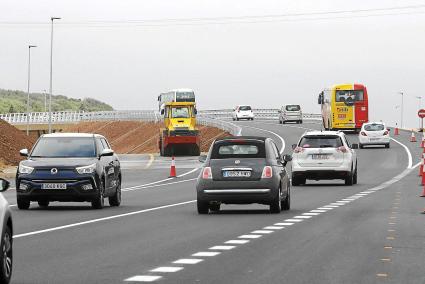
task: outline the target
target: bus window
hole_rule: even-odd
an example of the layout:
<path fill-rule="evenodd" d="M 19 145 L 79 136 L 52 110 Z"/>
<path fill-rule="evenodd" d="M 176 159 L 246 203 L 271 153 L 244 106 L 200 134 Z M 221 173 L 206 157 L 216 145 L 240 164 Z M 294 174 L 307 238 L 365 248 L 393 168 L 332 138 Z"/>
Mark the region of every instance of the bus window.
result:
<path fill-rule="evenodd" d="M 338 102 L 342 102 L 359 101 L 363 101 L 364 99 L 364 95 L 362 90 L 337 90 L 336 92 L 336 96 L 335 101 Z"/>

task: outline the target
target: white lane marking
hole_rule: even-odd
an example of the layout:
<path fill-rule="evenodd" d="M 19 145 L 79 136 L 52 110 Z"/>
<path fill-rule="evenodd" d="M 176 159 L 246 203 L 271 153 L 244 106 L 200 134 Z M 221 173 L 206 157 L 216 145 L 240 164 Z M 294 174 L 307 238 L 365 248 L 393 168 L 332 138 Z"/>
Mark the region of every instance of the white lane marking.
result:
<path fill-rule="evenodd" d="M 236 247 L 237 246 L 213 246 L 215 247 L 211 247 L 208 249 L 213 250 L 230 250 Z"/>
<path fill-rule="evenodd" d="M 159 272 L 170 273 L 177 272 L 183 269 L 183 267 L 160 267 L 150 270 L 150 272 Z"/>
<path fill-rule="evenodd" d="M 320 210 L 316 209 L 314 210 L 310 210 L 310 212 L 315 213 L 323 213 L 328 211 L 326 210 Z"/>
<path fill-rule="evenodd" d="M 393 138 L 389 138 L 393 141 L 397 143 L 402 146 L 405 150 L 408 156 L 408 164 L 407 169 L 411 169 L 412 167 L 412 156 L 410 151 L 408 147 L 402 143 L 397 140 Z"/>
<path fill-rule="evenodd" d="M 308 219 L 313 217 L 311 216 L 306 216 L 298 215 L 300 216 L 296 216 L 293 218 L 302 219 Z"/>
<path fill-rule="evenodd" d="M 126 213 L 114 215 L 106 217 L 89 220 L 70 224 L 51 228 L 47 229 L 41 230 L 20 234 L 14 235 L 13 237 L 14 239 L 29 236 L 41 234 L 49 232 L 61 230 L 74 227 L 95 223 L 103 221 L 115 219 L 139 214 L 148 212 L 155 211 L 162 209 L 185 205 L 196 202 L 195 200 L 188 201 L 177 203 L 166 205 L 140 210 Z"/>
<path fill-rule="evenodd" d="M 175 264 L 195 264 L 199 263 L 203 261 L 203 259 L 180 259 L 173 262 Z"/>
<path fill-rule="evenodd" d="M 225 244 L 245 244 L 251 241 L 247 240 L 239 239 L 241 240 L 230 240 L 225 242 Z"/>
<path fill-rule="evenodd" d="M 166 185 L 170 185 L 182 183 L 186 182 L 191 181 L 197 180 L 197 178 L 191 178 L 193 179 L 188 179 L 177 181 L 166 183 L 151 185 L 146 186 L 142 187 L 135 188 L 124 190 L 126 189 L 122 189 L 122 191 L 126 192 L 131 191 L 143 189 L 145 189 L 157 187 L 162 187 Z"/>
<path fill-rule="evenodd" d="M 140 276 L 136 276 L 128 278 L 123 281 L 127 282 L 153 282 L 162 278 L 162 276 L 144 275 L 138 275 Z"/>
<path fill-rule="evenodd" d="M 149 160 L 146 166 L 145 165 L 145 169 L 146 169 L 150 168 L 153 163 L 155 159 L 154 155 L 153 154 L 149 154 Z"/>
<path fill-rule="evenodd" d="M 171 180 L 173 180 L 173 178 L 168 178 L 152 182 L 145 184 L 128 187 L 122 189 L 122 191 L 131 191 L 136 189 L 145 188 L 145 187 L 153 185 Z M 177 176 L 178 177 L 182 177 L 190 174 L 200 169 L 201 168 L 195 168 L 191 170 L 182 174 Z"/>
<path fill-rule="evenodd" d="M 337 205 L 328 205 L 325 207 L 332 208 L 337 208 L 341 206 Z"/>
<path fill-rule="evenodd" d="M 220 254 L 222 252 L 200 252 L 192 254 L 192 256 L 197 257 L 210 257 L 215 256 Z"/>
<path fill-rule="evenodd" d="M 283 221 L 287 222 L 301 222 L 304 220 L 298 219 L 287 219 Z"/>
<path fill-rule="evenodd" d="M 276 223 L 273 225 L 280 226 L 290 226 L 294 224 L 295 223 L 284 222 L 286 223 Z"/>
<path fill-rule="evenodd" d="M 249 128 L 266 132 L 271 133 L 271 134 L 276 136 L 277 137 L 278 137 L 281 142 L 282 146 L 280 152 L 280 154 L 283 154 L 284 151 L 286 146 L 285 141 L 280 135 L 272 131 L 260 128 L 249 126 L 243 126 L 243 128 Z"/>
<path fill-rule="evenodd" d="M 279 226 L 266 226 L 268 227 L 264 227 L 263 229 L 268 230 L 280 230 L 284 228 L 285 227 Z"/>
<path fill-rule="evenodd" d="M 262 235 L 254 235 L 251 234 L 247 235 L 242 235 L 237 238 L 250 239 L 256 239 L 262 237 Z"/>
<path fill-rule="evenodd" d="M 275 231 L 267 230 L 257 230 L 250 232 L 253 234 L 269 234 L 274 232 Z"/>
<path fill-rule="evenodd" d="M 312 212 L 314 213 L 308 212 L 306 213 L 302 213 L 302 215 L 309 216 L 316 216 L 321 214 L 322 213 Z"/>
<path fill-rule="evenodd" d="M 324 206 L 324 207 L 317 208 L 320 210 L 327 210 L 328 211 L 333 209 L 335 208 L 332 208 Z"/>
<path fill-rule="evenodd" d="M 178 179 L 179 177 L 183 177 L 199 170 L 201 168 L 196 168 L 188 172 L 184 173 L 180 175 L 177 175 Z"/>

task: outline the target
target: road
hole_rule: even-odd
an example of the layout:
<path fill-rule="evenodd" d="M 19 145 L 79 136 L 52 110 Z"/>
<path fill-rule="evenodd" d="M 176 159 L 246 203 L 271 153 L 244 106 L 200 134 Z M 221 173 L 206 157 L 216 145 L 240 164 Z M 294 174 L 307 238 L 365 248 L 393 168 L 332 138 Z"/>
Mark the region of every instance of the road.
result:
<path fill-rule="evenodd" d="M 200 216 L 196 211 L 195 179 L 202 165 L 194 158 L 181 158 L 177 160 L 178 174 L 189 173 L 174 179 L 168 179 L 168 161 L 148 156 L 131 155 L 121 157 L 123 169 L 123 203 L 121 207 L 92 210 L 89 203 L 54 203 L 47 209 L 41 209 L 33 204 L 28 212 L 12 207 L 15 226 L 13 283 L 137 283 L 150 281 L 163 283 L 425 283 L 425 275 L 422 271 L 425 261 L 424 247 L 425 241 L 424 218 L 425 198 L 421 199 L 417 164 L 421 153 L 418 143 L 409 143 L 408 132 L 394 138 L 406 146 L 393 142 L 390 149 L 358 149 L 359 173 L 359 185 L 345 186 L 342 181 L 308 182 L 306 186 L 292 187 L 292 210 L 278 214 L 268 214 L 268 207 L 260 205 L 233 206 L 225 205 L 219 213 Z M 306 129 L 319 129 L 319 125 L 311 123 L 288 125 L 280 125 L 274 122 L 255 122 L 240 122 L 244 135 L 262 135 L 272 137 L 286 153 L 291 153 L 291 146 Z M 15 204 L 15 193 L 13 189 L 4 194 L 11 204 Z M 354 143 L 357 137 L 350 134 L 349 139 Z"/>

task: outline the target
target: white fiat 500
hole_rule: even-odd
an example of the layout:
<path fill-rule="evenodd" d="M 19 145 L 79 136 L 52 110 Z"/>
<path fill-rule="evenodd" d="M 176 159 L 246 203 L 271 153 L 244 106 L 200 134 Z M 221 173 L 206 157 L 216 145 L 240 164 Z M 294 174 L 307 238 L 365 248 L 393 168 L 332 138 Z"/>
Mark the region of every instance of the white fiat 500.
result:
<path fill-rule="evenodd" d="M 359 144 L 360 148 L 364 148 L 364 146 L 373 145 L 382 145 L 386 148 L 390 148 L 390 137 L 389 132 L 384 123 L 380 122 L 371 122 L 363 124 L 363 125 L 359 134 Z"/>
<path fill-rule="evenodd" d="M 350 144 L 343 132 L 335 131 L 311 131 L 304 133 L 297 144 L 292 145 L 294 151 L 292 163 L 292 185 L 295 186 L 305 184 L 307 179 L 314 180 L 323 180 L 340 179 L 344 180 L 346 185 L 352 185 L 357 183 L 357 158 L 356 153 L 353 149 L 358 149 L 358 144 Z"/>

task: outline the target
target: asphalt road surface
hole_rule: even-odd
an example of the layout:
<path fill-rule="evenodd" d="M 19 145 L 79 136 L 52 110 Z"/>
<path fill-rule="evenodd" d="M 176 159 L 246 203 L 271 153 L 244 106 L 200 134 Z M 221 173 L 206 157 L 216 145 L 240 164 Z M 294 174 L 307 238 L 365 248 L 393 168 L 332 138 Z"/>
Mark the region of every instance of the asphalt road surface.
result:
<path fill-rule="evenodd" d="M 409 132 L 393 137 L 403 144 L 392 141 L 390 149 L 379 148 L 357 150 L 359 166 L 359 184 L 354 186 L 345 186 L 342 181 L 308 182 L 306 186 L 292 187 L 292 210 L 278 214 L 269 214 L 267 205 L 224 205 L 218 214 L 198 215 L 196 211 L 195 179 L 201 166 L 195 157 L 177 158 L 177 170 L 180 178 L 168 179 L 170 161 L 148 155 L 130 155 L 121 157 L 123 172 L 123 206 L 93 210 L 88 203 L 53 203 L 46 209 L 41 209 L 34 203 L 29 211 L 21 211 L 13 207 L 14 226 L 14 266 L 13 283 L 137 283 L 150 281 L 162 283 L 425 283 L 425 214 L 421 214 L 425 207 L 425 198 L 421 198 L 417 165 L 421 152 L 418 143 L 409 142 Z M 276 122 L 240 122 L 244 135 L 271 136 L 286 153 L 291 153 L 291 146 L 306 129 L 319 129 L 319 125 L 311 123 L 280 125 Z M 14 189 L 3 194 L 11 204 L 16 204 Z M 357 142 L 356 135 L 350 135 L 349 140 Z"/>

